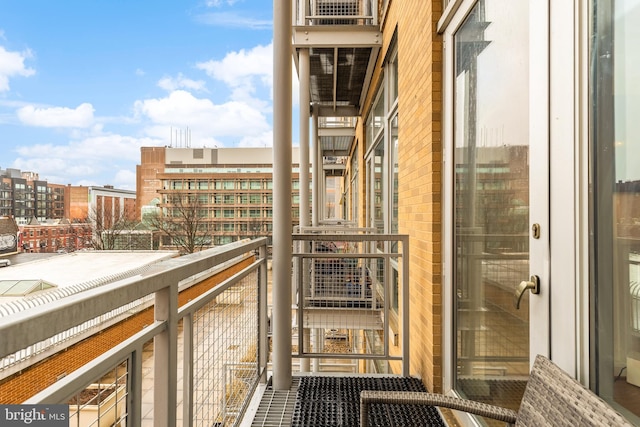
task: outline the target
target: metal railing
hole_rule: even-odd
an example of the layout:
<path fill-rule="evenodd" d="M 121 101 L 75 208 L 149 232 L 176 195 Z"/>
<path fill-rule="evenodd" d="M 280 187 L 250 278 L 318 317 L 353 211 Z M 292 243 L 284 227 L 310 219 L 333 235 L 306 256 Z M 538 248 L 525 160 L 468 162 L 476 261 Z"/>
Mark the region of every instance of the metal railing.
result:
<path fill-rule="evenodd" d="M 23 403 L 70 404 L 70 420 L 76 425 L 87 425 L 81 420 L 90 406 L 100 408 L 94 418 L 96 425 L 117 425 L 138 426 L 150 421 L 156 426 L 174 425 L 178 422 L 185 426 L 233 425 L 239 422 L 259 381 L 266 379 L 267 356 L 267 240 L 263 238 L 233 244 L 161 262 L 140 276 L 128 278 L 61 299 L 56 303 L 22 311 L 9 318 L 0 318 L 0 359 L 119 308 L 153 295 L 153 320 L 139 331 Z M 238 265 L 241 261 L 244 267 L 212 288 L 184 301 L 180 290 L 191 283 L 195 285 L 212 276 L 216 265 Z"/>
<path fill-rule="evenodd" d="M 294 25 L 378 25 L 379 0 L 293 0 L 294 9 Z"/>
<path fill-rule="evenodd" d="M 358 229 L 337 231 L 335 227 L 304 228 L 302 233 L 294 234 L 294 292 L 293 299 L 296 303 L 297 353 L 294 357 L 316 360 L 325 359 L 348 361 L 359 360 L 366 361 L 357 373 L 385 373 L 395 371 L 389 367 L 393 362 L 403 367 L 395 372 L 409 375 L 409 310 L 408 295 L 409 271 L 408 236 L 372 234 L 370 229 Z M 344 346 L 329 346 L 327 341 L 340 340 Z M 335 368 L 345 368 L 337 363 Z"/>

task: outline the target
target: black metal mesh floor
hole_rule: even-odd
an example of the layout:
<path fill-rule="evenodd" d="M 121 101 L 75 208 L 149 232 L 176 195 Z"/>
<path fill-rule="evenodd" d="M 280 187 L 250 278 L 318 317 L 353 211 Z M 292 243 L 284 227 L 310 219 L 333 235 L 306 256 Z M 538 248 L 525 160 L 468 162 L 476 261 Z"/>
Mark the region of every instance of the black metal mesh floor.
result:
<path fill-rule="evenodd" d="M 359 426 L 359 407 L 360 391 L 365 390 L 406 391 L 426 391 L 420 380 L 413 378 L 391 377 L 301 377 L 291 425 L 294 427 Z M 369 425 L 374 426 L 429 426 L 446 427 L 436 408 L 432 407 L 416 405 L 372 404 L 369 416 Z"/>

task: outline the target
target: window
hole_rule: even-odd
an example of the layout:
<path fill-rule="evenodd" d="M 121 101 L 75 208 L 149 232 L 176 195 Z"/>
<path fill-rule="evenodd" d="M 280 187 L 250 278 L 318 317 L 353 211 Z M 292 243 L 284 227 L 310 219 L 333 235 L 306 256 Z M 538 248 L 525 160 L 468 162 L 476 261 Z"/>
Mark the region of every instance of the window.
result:
<path fill-rule="evenodd" d="M 223 212 L 223 217 L 226 218 L 234 218 L 235 211 L 232 209 L 224 209 Z"/>
<path fill-rule="evenodd" d="M 252 180 L 251 182 L 250 180 L 250 189 L 254 190 L 261 189 L 262 189 L 262 185 L 261 181 Z"/>
<path fill-rule="evenodd" d="M 215 189 L 222 190 L 233 190 L 234 188 L 234 181 L 230 180 L 216 180 L 215 183 Z"/>
<path fill-rule="evenodd" d="M 398 58 L 397 47 L 392 46 L 389 51 L 387 62 L 384 67 L 380 85 L 366 123 L 365 143 L 366 151 L 365 157 L 366 201 L 366 225 L 381 234 L 398 232 L 398 163 L 397 159 L 399 126 L 398 99 Z M 370 266 L 381 282 L 391 284 L 391 294 L 394 298 L 392 307 L 397 313 L 399 289 L 397 262 L 372 262 Z M 357 177 L 358 163 L 352 163 L 351 168 L 354 175 L 350 184 L 353 209 L 353 215 L 357 215 L 358 198 Z M 390 242 L 377 242 L 378 251 L 390 252 L 398 247 Z"/>
<path fill-rule="evenodd" d="M 592 312 L 591 339 L 595 347 L 591 370 L 592 387 L 606 400 L 613 404 L 635 425 L 640 424 L 640 409 L 637 395 L 640 385 L 640 231 L 640 169 L 637 164 L 640 157 L 640 123 L 637 118 L 640 107 L 640 94 L 638 83 L 640 79 L 640 52 L 636 46 L 640 36 L 640 16 L 637 2 L 631 0 L 609 1 L 591 0 L 593 22 L 588 26 L 591 30 L 590 74 L 591 130 L 590 183 L 594 184 L 590 192 L 590 248 L 592 271 L 590 293 Z"/>
<path fill-rule="evenodd" d="M 261 202 L 261 195 L 257 194 L 251 194 L 250 197 L 250 203 L 253 204 L 260 204 Z"/>

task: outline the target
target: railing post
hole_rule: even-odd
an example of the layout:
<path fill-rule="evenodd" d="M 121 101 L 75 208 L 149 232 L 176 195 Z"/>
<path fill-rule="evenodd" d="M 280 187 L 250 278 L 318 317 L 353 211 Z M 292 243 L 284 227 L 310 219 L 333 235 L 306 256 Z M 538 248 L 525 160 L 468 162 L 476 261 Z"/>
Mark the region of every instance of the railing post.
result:
<path fill-rule="evenodd" d="M 258 357 L 259 374 L 261 383 L 266 383 L 266 375 L 268 360 L 268 327 L 268 294 L 267 290 L 268 286 L 268 281 L 267 248 L 266 243 L 259 247 L 259 256 L 262 262 L 259 269 L 258 296 L 259 294 L 258 307 L 258 320 L 259 324 L 258 331 Z"/>
<path fill-rule="evenodd" d="M 183 385 L 183 427 L 189 427 L 193 425 L 193 374 L 194 350 L 193 327 L 193 318 L 192 314 L 187 314 L 183 319 Z"/>
<path fill-rule="evenodd" d="M 410 317 L 409 308 L 410 304 L 409 299 L 409 267 L 410 263 L 409 254 L 409 240 L 408 236 L 403 236 L 401 241 L 402 243 L 402 266 L 403 270 L 402 281 L 402 307 L 403 311 L 402 316 L 402 347 L 403 361 L 402 366 L 403 372 L 403 376 L 408 377 L 410 374 L 410 339 L 409 335 L 410 331 L 409 322 Z"/>
<path fill-rule="evenodd" d="M 128 361 L 128 379 L 127 424 L 128 426 L 137 427 L 141 426 L 142 421 L 141 420 L 142 416 L 141 412 L 142 400 L 142 356 L 144 343 L 142 343 L 131 355 Z"/>
<path fill-rule="evenodd" d="M 172 283 L 156 293 L 154 306 L 155 320 L 166 322 L 166 329 L 154 338 L 154 427 L 171 427 L 176 425 L 177 403 L 177 306 L 178 284 Z"/>

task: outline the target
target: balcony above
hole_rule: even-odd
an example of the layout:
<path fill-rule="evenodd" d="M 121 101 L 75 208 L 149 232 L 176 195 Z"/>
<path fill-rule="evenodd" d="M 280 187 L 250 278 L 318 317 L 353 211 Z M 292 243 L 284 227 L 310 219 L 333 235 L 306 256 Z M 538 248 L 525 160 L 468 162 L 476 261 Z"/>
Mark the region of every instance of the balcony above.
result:
<path fill-rule="evenodd" d="M 294 9 L 296 13 L 292 32 L 294 48 L 298 54 L 300 49 L 309 49 L 310 59 L 310 85 L 311 101 L 318 110 L 319 116 L 332 117 L 358 116 L 369 85 L 382 40 L 377 18 L 378 0 L 295 0 Z M 296 63 L 299 57 L 296 53 L 295 57 Z"/>

